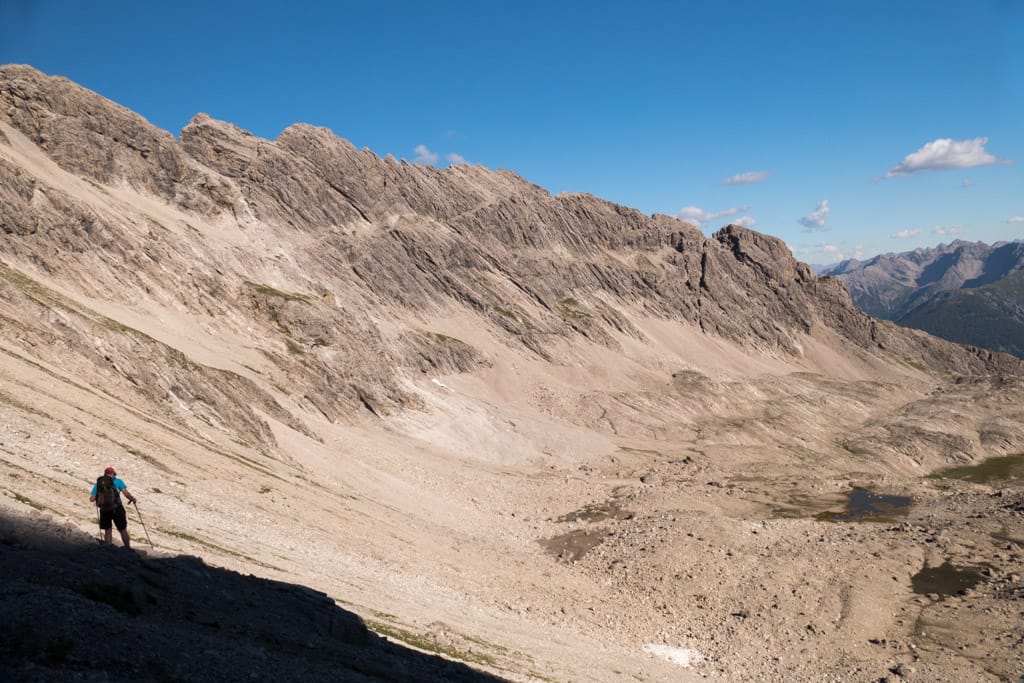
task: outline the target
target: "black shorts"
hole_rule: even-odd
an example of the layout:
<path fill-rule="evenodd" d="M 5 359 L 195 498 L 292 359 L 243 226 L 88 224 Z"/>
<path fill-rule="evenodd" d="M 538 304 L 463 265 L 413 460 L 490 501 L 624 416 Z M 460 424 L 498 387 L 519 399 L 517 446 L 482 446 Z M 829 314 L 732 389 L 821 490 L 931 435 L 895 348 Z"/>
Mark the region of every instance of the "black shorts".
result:
<path fill-rule="evenodd" d="M 99 523 L 100 529 L 106 530 L 111 528 L 112 522 L 120 532 L 127 527 L 126 511 L 123 505 L 119 505 L 111 510 L 100 510 L 100 516 Z"/>

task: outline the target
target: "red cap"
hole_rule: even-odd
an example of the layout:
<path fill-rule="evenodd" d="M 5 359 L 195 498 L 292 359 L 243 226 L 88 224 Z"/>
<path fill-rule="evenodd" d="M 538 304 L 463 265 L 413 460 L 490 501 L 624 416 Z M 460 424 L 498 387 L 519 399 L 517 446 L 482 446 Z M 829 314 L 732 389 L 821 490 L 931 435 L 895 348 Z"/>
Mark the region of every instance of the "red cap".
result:
<path fill-rule="evenodd" d="M 112 467 L 108 467 L 104 470 L 104 474 L 116 474 L 116 470 Z"/>

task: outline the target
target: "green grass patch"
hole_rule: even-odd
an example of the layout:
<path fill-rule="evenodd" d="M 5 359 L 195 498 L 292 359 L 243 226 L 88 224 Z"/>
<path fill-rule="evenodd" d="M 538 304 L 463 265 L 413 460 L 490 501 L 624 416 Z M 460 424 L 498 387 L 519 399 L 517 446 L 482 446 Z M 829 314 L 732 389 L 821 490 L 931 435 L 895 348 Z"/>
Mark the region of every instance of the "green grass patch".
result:
<path fill-rule="evenodd" d="M 187 533 L 173 530 L 167 530 L 161 529 L 162 532 L 170 536 L 190 542 L 216 552 L 243 560 L 247 562 L 261 567 L 278 571 L 283 571 L 282 569 L 268 564 L 246 555 L 217 545 L 213 543 L 199 538 Z"/>
<path fill-rule="evenodd" d="M 154 458 L 130 446 L 115 441 L 115 443 L 125 449 L 125 451 L 149 464 L 157 469 L 167 473 L 171 473 L 170 469 Z"/>
<path fill-rule="evenodd" d="M 281 367 L 283 366 L 283 359 L 276 354 L 272 352 L 265 349 L 260 348 L 256 350 L 258 350 L 262 355 L 276 366 Z"/>
<path fill-rule="evenodd" d="M 25 294 L 40 303 L 47 304 L 63 301 L 64 297 L 21 272 L 11 268 L 5 264 L 0 263 L 0 277 L 14 285 Z"/>
<path fill-rule="evenodd" d="M 82 177 L 81 179 L 94 188 L 106 194 L 110 194 L 107 188 L 99 183 L 89 178 Z"/>
<path fill-rule="evenodd" d="M 265 467 L 257 461 L 242 455 L 230 452 L 216 447 L 211 443 L 202 444 L 212 452 L 227 458 L 256 471 L 261 474 L 278 480 L 287 483 L 287 480 L 279 476 Z"/>
<path fill-rule="evenodd" d="M 311 303 L 311 297 L 301 294 L 285 292 L 269 286 L 248 281 L 245 281 L 245 284 L 261 294 L 278 298 L 288 301 L 298 301 L 304 303 Z"/>
<path fill-rule="evenodd" d="M 976 483 L 989 483 L 995 481 L 1024 481 L 1024 453 L 1005 456 L 989 458 L 975 465 L 961 466 L 940 469 L 927 475 L 927 479 L 954 479 Z"/>
<path fill-rule="evenodd" d="M 42 511 L 46 510 L 46 507 L 33 501 L 30 499 L 15 492 L 13 494 L 16 500 L 21 503 L 28 505 L 37 510 Z"/>
<path fill-rule="evenodd" d="M 461 340 L 440 333 L 430 332 L 426 332 L 425 334 L 434 341 L 444 344 L 465 344 Z"/>
<path fill-rule="evenodd" d="M 904 363 L 912 368 L 924 373 L 930 373 L 932 370 L 925 365 L 919 362 L 909 359 L 904 359 Z"/>
<path fill-rule="evenodd" d="M 872 451 L 860 446 L 858 446 L 846 440 L 838 442 L 839 447 L 848 453 L 855 456 L 861 456 L 872 455 Z"/>
<path fill-rule="evenodd" d="M 384 623 L 367 619 L 363 619 L 366 626 L 377 634 L 396 640 L 423 651 L 435 653 L 455 660 L 498 668 L 496 659 L 483 653 L 464 651 L 439 643 L 435 639 Z"/>
<path fill-rule="evenodd" d="M 558 301 L 558 309 L 564 317 L 579 321 L 584 321 L 592 318 L 591 314 L 583 310 L 579 302 L 573 298 L 569 297 Z"/>
<path fill-rule="evenodd" d="M 892 523 L 896 521 L 895 517 L 884 515 L 866 515 L 851 519 L 847 512 L 827 511 L 823 511 L 813 515 L 814 520 L 828 522 L 849 522 L 886 523 Z"/>
<path fill-rule="evenodd" d="M 137 329 L 124 324 L 114 319 L 96 314 L 94 321 L 115 332 L 129 336 L 136 335 L 140 335 L 148 339 L 152 339 Z"/>
<path fill-rule="evenodd" d="M 0 403 L 4 403 L 24 412 L 48 419 L 53 420 L 54 418 L 46 412 L 28 405 L 20 401 L 14 397 L 1 391 L 0 393 Z"/>
<path fill-rule="evenodd" d="M 45 307 L 62 309 L 72 314 L 79 315 L 92 322 L 124 335 L 142 339 L 166 350 L 169 356 L 183 366 L 194 369 L 201 367 L 192 362 L 181 352 L 166 345 L 141 331 L 78 304 L 17 271 L 0 264 L 0 276 L 19 287 L 26 295 Z M 22 359 L 71 385 L 94 394 L 92 390 L 56 375 L 51 371 L 27 359 Z M 8 351 L 8 355 L 20 358 L 17 354 Z"/>
<path fill-rule="evenodd" d="M 163 224 L 150 215 L 146 214 L 145 215 L 146 220 L 150 223 L 151 227 L 155 227 L 165 232 L 170 232 L 170 230 Z"/>
<path fill-rule="evenodd" d="M 222 550 L 220 547 L 205 541 L 188 533 L 171 530 L 161 530 L 167 535 L 192 542 L 201 545 L 217 549 L 218 550 Z"/>

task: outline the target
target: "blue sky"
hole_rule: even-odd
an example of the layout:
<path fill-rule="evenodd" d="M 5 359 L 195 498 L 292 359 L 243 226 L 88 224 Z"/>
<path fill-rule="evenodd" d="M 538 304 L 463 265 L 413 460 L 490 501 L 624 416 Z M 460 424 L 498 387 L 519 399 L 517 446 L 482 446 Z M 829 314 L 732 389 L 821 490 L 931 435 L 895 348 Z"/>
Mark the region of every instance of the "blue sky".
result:
<path fill-rule="evenodd" d="M 991 241 L 1024 238 L 1024 0 L 809 0 L 805 2 L 531 2 L 257 2 L 0 0 L 0 63 L 25 63 L 79 82 L 176 134 L 199 111 L 272 139 L 295 121 L 325 126 L 362 148 L 439 166 L 463 161 L 512 170 L 553 192 L 588 192 L 644 211 L 672 214 L 697 222 L 708 233 L 733 220 L 784 239 L 801 260 L 817 263 L 932 245 L 957 239 Z"/>

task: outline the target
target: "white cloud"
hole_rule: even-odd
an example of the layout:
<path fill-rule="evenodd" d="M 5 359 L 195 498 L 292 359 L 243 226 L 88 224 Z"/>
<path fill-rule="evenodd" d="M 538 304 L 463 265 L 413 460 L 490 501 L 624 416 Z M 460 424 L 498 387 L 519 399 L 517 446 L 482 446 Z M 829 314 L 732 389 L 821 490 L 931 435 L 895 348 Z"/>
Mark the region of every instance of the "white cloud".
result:
<path fill-rule="evenodd" d="M 965 177 L 961 183 L 961 187 L 968 188 L 973 186 L 974 182 L 969 178 Z"/>
<path fill-rule="evenodd" d="M 698 225 L 709 220 L 710 214 L 697 206 L 686 206 L 681 208 L 677 215 L 677 217 L 681 220 Z"/>
<path fill-rule="evenodd" d="M 732 221 L 732 223 L 748 228 L 753 228 L 756 224 L 756 220 L 752 217 L 748 215 L 744 215 Z"/>
<path fill-rule="evenodd" d="M 745 205 L 743 206 L 730 208 L 723 211 L 711 213 L 695 206 L 688 206 L 684 207 L 678 212 L 677 217 L 681 220 L 692 223 L 699 226 L 712 221 L 733 216 L 748 211 L 750 207 Z"/>
<path fill-rule="evenodd" d="M 933 228 L 932 233 L 938 236 L 955 235 L 961 234 L 963 230 L 963 225 L 957 225 L 946 227 L 937 225 Z"/>
<path fill-rule="evenodd" d="M 852 254 L 850 245 L 826 243 L 819 243 L 812 246 L 803 246 L 794 251 L 804 260 L 817 263 L 833 263 L 852 258 L 859 259 L 863 258 L 865 251 L 864 246 L 859 244 L 852 247 Z"/>
<path fill-rule="evenodd" d="M 756 172 L 746 172 L 735 175 L 721 181 L 722 185 L 729 186 L 756 183 L 762 182 L 769 177 L 769 173 L 764 171 L 758 171 Z"/>
<path fill-rule="evenodd" d="M 827 230 L 825 216 L 830 213 L 829 200 L 825 199 L 819 202 L 813 212 L 797 220 L 802 225 L 809 231 L 822 231 Z"/>
<path fill-rule="evenodd" d="M 906 229 L 899 232 L 890 235 L 890 238 L 897 239 L 906 239 L 916 237 L 922 232 L 918 229 Z"/>
<path fill-rule="evenodd" d="M 414 164 L 433 165 L 438 161 L 438 155 L 430 151 L 425 145 L 421 144 L 416 146 L 414 149 L 416 156 L 413 161 Z"/>
<path fill-rule="evenodd" d="M 1004 222 L 1008 223 L 1024 223 L 1024 216 L 1017 215 L 1009 218 Z"/>
<path fill-rule="evenodd" d="M 458 165 L 467 163 L 464 157 L 459 154 L 455 153 L 450 153 L 445 156 L 445 160 L 451 165 Z"/>
<path fill-rule="evenodd" d="M 888 172 L 886 177 L 909 176 L 929 171 L 956 168 L 968 168 L 996 164 L 1009 164 L 1011 160 L 999 158 L 987 152 L 983 147 L 988 141 L 988 137 L 980 137 L 970 140 L 956 141 L 947 138 L 935 140 L 927 143 L 918 150 L 908 155 Z"/>

